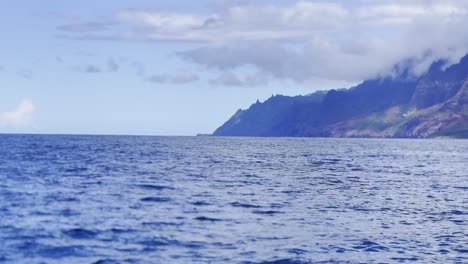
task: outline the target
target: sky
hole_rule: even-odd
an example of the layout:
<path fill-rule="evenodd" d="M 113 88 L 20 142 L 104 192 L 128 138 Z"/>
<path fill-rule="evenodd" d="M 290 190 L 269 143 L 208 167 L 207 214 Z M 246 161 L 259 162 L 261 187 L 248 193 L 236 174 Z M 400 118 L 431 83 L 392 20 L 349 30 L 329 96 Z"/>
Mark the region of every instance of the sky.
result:
<path fill-rule="evenodd" d="M 318 90 L 349 87 L 367 79 L 399 75 L 395 66 L 405 64 L 415 76 L 423 74 L 432 62 L 439 59 L 447 60 L 447 65 L 455 63 L 468 52 L 468 0 L 337 0 L 333 1 L 257 0 L 115 0 L 111 1 L 85 0 L 76 1 L 52 0 L 0 0 L 0 133 L 96 134 L 155 135 L 192 135 L 212 132 L 240 108 L 244 109 L 257 100 L 263 101 L 276 94 L 291 95 L 306 95 Z"/>

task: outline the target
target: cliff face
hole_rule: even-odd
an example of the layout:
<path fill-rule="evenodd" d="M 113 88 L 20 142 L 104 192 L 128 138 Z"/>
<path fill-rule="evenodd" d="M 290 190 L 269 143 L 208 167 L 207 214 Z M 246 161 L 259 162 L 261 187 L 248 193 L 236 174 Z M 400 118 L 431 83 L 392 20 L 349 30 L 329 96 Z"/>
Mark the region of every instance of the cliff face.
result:
<path fill-rule="evenodd" d="M 311 95 L 294 97 L 280 96 L 272 97 L 263 103 L 258 102 L 246 110 L 240 110 L 222 126 L 212 133 L 217 136 L 288 136 L 311 137 L 325 136 L 336 137 L 399 137 L 422 138 L 446 136 L 468 138 L 468 55 L 458 63 L 442 70 L 443 62 L 435 62 L 426 74 L 418 78 L 389 78 L 366 81 L 359 85 L 350 89 L 332 90 L 325 92 L 318 92 Z"/>

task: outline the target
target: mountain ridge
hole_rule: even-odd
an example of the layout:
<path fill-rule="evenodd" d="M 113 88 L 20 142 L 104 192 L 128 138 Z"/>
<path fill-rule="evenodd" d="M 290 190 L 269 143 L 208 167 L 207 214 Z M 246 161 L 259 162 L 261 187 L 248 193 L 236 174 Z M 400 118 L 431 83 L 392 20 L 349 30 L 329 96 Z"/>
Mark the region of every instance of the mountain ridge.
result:
<path fill-rule="evenodd" d="M 468 138 L 468 54 L 457 63 L 443 69 L 446 62 L 442 60 L 433 63 L 427 72 L 421 76 L 417 77 L 408 76 L 406 70 L 404 75 L 393 78 L 389 77 L 367 80 L 356 86 L 346 89 L 334 89 L 327 91 L 320 91 L 306 96 L 273 96 L 262 103 L 258 101 L 245 110 L 239 110 L 225 123 L 212 134 L 218 136 L 254 136 L 273 137 L 278 136 L 297 137 L 366 137 L 389 138 L 422 138 L 447 137 Z"/>

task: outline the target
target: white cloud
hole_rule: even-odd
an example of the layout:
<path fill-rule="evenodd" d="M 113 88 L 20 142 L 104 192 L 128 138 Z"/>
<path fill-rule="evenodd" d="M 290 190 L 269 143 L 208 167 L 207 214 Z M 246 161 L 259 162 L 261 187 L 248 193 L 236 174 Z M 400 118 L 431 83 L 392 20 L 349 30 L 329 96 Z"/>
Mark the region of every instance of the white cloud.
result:
<path fill-rule="evenodd" d="M 267 84 L 269 81 L 269 76 L 263 73 L 259 72 L 242 77 L 235 73 L 230 71 L 226 71 L 221 73 L 218 77 L 210 81 L 210 84 L 214 86 L 239 87 L 255 87 L 261 85 Z"/>
<path fill-rule="evenodd" d="M 206 15 L 194 14 L 186 14 L 164 13 L 130 10 L 119 12 L 115 15 L 115 19 L 120 22 L 140 29 L 131 31 L 125 31 L 115 38 L 154 40 L 217 42 L 236 40 L 288 39 L 308 36 L 311 31 L 321 31 L 332 30 L 346 26 L 346 20 L 349 16 L 350 11 L 337 4 L 331 3 L 316 3 L 301 1 L 289 7 L 272 5 L 262 6 L 249 5 L 245 6 L 233 6 L 223 11 L 219 10 L 215 13 Z"/>
<path fill-rule="evenodd" d="M 123 11 L 115 14 L 117 20 L 158 30 L 169 33 L 180 32 L 187 30 L 195 29 L 203 26 L 207 20 L 211 19 L 209 16 L 205 16 L 185 14 L 165 14 L 153 13 L 141 11 Z"/>
<path fill-rule="evenodd" d="M 0 128 L 13 129 L 18 129 L 27 128 L 32 126 L 32 114 L 34 113 L 35 107 L 30 99 L 23 99 L 16 108 L 16 109 L 10 112 L 6 112 L 0 113 Z"/>
<path fill-rule="evenodd" d="M 272 0 L 269 5 L 262 1 L 220 1 L 217 7 L 206 13 L 170 13 L 159 11 L 127 10 L 115 13 L 114 20 L 121 25 L 107 35 L 96 29 L 76 26 L 90 32 L 69 32 L 70 36 L 85 39 L 94 39 L 195 42 L 205 43 L 203 47 L 178 53 L 184 58 L 192 62 L 223 71 L 231 71 L 247 66 L 254 66 L 257 71 L 270 75 L 274 78 L 305 82 L 314 78 L 347 81 L 356 81 L 383 75 L 395 74 L 395 65 L 405 61 L 411 61 L 410 65 L 414 74 L 419 74 L 425 71 L 431 62 L 440 59 L 448 59 L 452 64 L 468 52 L 468 0 L 360 0 L 350 4 L 343 1 L 302 1 L 287 4 Z M 229 84 L 245 84 L 227 73 L 217 81 Z"/>
<path fill-rule="evenodd" d="M 318 32 L 337 32 L 350 30 L 364 32 L 378 26 L 382 31 L 405 25 L 411 25 L 420 19 L 431 18 L 436 22 L 440 19 L 466 16 L 468 11 L 467 2 L 457 1 L 436 1 L 395 1 L 391 2 L 383 1 L 373 1 L 366 4 L 352 6 L 335 3 L 331 1 L 298 1 L 290 5 L 270 4 L 236 4 L 232 5 L 224 4 L 222 9 L 215 10 L 210 14 L 165 13 L 133 10 L 122 11 L 115 14 L 115 19 L 121 23 L 129 25 L 138 29 L 124 31 L 120 36 L 129 39 L 196 41 L 218 42 L 225 42 L 235 40 L 290 40 L 299 38 L 306 39 Z"/>
<path fill-rule="evenodd" d="M 242 39 L 235 41 L 223 41 L 192 50 L 179 53 L 182 57 L 195 63 L 222 70 L 231 70 L 250 65 L 270 74 L 277 78 L 303 82 L 316 78 L 354 82 L 379 76 L 396 75 L 395 66 L 400 63 L 410 61 L 409 66 L 413 74 L 418 75 L 425 72 L 431 63 L 439 59 L 446 59 L 452 64 L 468 53 L 468 33 L 465 29 L 468 24 L 468 3 L 432 1 L 428 3 L 391 3 L 373 1 L 369 6 L 349 7 L 327 4 L 328 11 L 322 6 L 302 2 L 297 3 L 291 7 L 274 8 L 270 16 L 284 22 L 270 28 L 279 31 L 283 28 L 287 28 L 284 32 L 298 32 L 303 24 L 304 34 L 300 40 L 293 38 L 299 35 L 290 35 L 288 41 L 279 41 L 265 38 L 260 40 Z M 263 12 L 258 10 L 249 14 L 259 21 L 269 21 L 262 15 L 269 10 Z M 286 14 L 293 14 L 294 19 L 287 23 Z M 312 21 L 317 18 L 323 20 L 321 25 Z M 250 21 L 254 28 L 260 28 L 258 23 Z M 309 18 L 307 14 L 315 14 L 315 18 Z M 338 23 L 326 23 L 330 19 Z M 311 10 L 323 10 L 315 13 Z"/>

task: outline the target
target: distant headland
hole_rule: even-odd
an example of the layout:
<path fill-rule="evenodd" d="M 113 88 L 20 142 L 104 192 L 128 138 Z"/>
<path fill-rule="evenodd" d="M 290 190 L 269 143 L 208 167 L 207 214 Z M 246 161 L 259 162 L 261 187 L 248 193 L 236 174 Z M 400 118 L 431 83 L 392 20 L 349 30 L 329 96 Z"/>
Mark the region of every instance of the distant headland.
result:
<path fill-rule="evenodd" d="M 262 103 L 258 101 L 246 110 L 239 110 L 224 124 L 212 134 L 216 136 L 256 136 L 273 137 L 277 136 L 300 137 L 365 137 L 388 138 L 433 138 L 437 137 L 468 138 L 468 54 L 458 63 L 444 69 L 445 61 L 435 61 L 424 75 L 417 77 L 412 76 L 407 69 L 402 69 L 397 77 L 388 77 L 368 80 L 352 88 L 317 92 L 306 96 L 274 96 Z"/>

